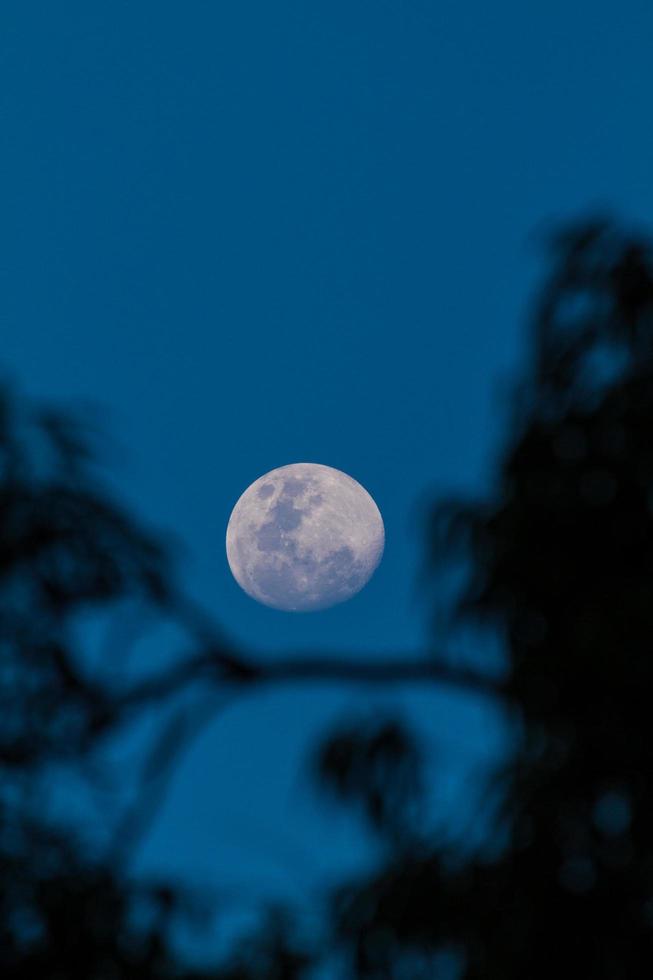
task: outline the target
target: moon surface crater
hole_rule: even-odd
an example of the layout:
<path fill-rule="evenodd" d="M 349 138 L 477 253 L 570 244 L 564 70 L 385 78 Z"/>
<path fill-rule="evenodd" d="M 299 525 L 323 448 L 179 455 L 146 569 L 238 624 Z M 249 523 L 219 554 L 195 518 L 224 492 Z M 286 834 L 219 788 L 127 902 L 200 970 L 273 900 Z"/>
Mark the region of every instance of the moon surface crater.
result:
<path fill-rule="evenodd" d="M 357 481 L 337 469 L 316 463 L 294 463 L 271 471 L 254 482 L 242 495 L 232 511 L 227 530 L 227 557 L 233 576 L 246 593 L 263 604 L 286 611 L 305 611 L 323 609 L 349 599 L 363 588 L 380 562 L 384 546 L 384 527 L 380 512 L 371 496 Z"/>

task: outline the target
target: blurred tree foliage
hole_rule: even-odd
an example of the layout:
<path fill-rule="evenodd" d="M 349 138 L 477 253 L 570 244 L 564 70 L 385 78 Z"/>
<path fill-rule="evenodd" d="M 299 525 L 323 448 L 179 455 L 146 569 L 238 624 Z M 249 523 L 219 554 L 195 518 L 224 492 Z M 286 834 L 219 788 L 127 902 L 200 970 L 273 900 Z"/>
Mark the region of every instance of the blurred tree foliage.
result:
<path fill-rule="evenodd" d="M 342 890 L 334 904 L 334 930 L 349 953 L 354 975 L 369 978 L 460 976 L 470 980 L 536 980 L 558 976 L 641 979 L 653 974 L 653 408 L 653 270 L 648 242 L 625 234 L 612 222 L 597 220 L 563 230 L 552 238 L 553 268 L 535 307 L 531 370 L 516 393 L 514 428 L 501 457 L 494 499 L 479 502 L 449 501 L 435 508 L 431 537 L 433 564 L 463 558 L 469 572 L 453 613 L 458 620 L 500 632 L 507 660 L 506 711 L 515 729 L 513 749 L 488 786 L 488 798 L 499 789 L 501 803 L 488 831 L 487 849 L 463 863 L 445 848 L 434 846 L 408 858 L 399 851 L 375 877 Z M 348 759 L 332 767 L 342 776 L 357 754 L 352 749 Z M 378 785 L 378 774 L 370 771 L 367 783 L 368 793 Z"/>
<path fill-rule="evenodd" d="M 322 958 L 338 957 L 340 976 L 373 980 L 548 980 L 555 975 L 627 980 L 653 974 L 653 662 L 653 261 L 648 244 L 608 219 L 566 227 L 550 238 L 551 268 L 534 308 L 531 361 L 515 396 L 513 426 L 500 457 L 495 492 L 487 501 L 446 500 L 435 509 L 429 536 L 432 567 L 463 560 L 467 574 L 452 616 L 500 636 L 506 659 L 505 682 L 488 679 L 488 689 L 515 735 L 488 783 L 485 839 L 476 850 L 463 852 L 425 829 L 423 759 L 410 727 L 392 719 L 350 723 L 327 736 L 312 760 L 319 789 L 359 813 L 384 846 L 378 871 L 342 886 L 329 898 L 323 948 L 309 948 L 286 913 L 271 909 L 258 932 L 215 967 L 191 967 L 173 940 L 175 922 L 194 913 L 191 893 L 174 883 L 133 881 L 119 846 L 104 856 L 75 828 L 55 822 L 43 801 L 43 786 L 54 766 L 64 762 L 84 769 L 106 741 L 154 704 L 166 704 L 190 683 L 236 697 L 241 686 L 271 681 L 271 671 L 230 647 L 212 624 L 178 596 L 167 550 L 114 501 L 98 481 L 87 432 L 66 413 L 25 407 L 6 390 L 0 410 L 0 976 L 49 980 L 173 980 L 309 980 Z M 165 674 L 129 685 L 90 669 L 76 623 L 85 613 L 111 610 L 128 598 L 181 623 L 193 653 Z M 182 711 L 164 726 L 146 765 L 149 782 L 174 764 L 189 727 Z"/>
<path fill-rule="evenodd" d="M 173 926 L 183 917 L 197 917 L 197 903 L 187 889 L 165 882 L 134 882 L 121 858 L 123 845 L 149 804 L 147 793 L 121 826 L 113 847 L 104 856 L 78 827 L 61 825 L 48 806 L 54 766 L 73 765 L 93 776 L 93 762 L 105 742 L 159 700 L 168 700 L 191 678 L 206 680 L 205 663 L 211 663 L 212 680 L 233 677 L 235 659 L 197 613 L 175 593 L 167 550 L 110 497 L 96 476 L 90 434 L 81 421 L 64 412 L 25 406 L 7 388 L 0 395 L 0 976 L 9 980 L 163 980 L 250 976 L 257 963 L 268 964 L 273 953 L 283 966 L 263 973 L 272 979 L 293 980 L 306 958 L 294 953 L 288 932 L 267 922 L 243 969 L 202 971 L 189 966 L 172 941 Z M 149 610 L 149 616 L 177 620 L 199 654 L 158 687 L 156 679 L 130 690 L 116 682 L 116 669 L 92 673 L 78 624 L 81 616 L 119 615 L 120 604 L 129 600 Z M 144 789 L 175 760 L 179 741 L 183 741 L 185 715 L 176 713 L 157 738 L 145 766 Z M 113 647 L 108 653 L 117 661 L 124 651 Z"/>

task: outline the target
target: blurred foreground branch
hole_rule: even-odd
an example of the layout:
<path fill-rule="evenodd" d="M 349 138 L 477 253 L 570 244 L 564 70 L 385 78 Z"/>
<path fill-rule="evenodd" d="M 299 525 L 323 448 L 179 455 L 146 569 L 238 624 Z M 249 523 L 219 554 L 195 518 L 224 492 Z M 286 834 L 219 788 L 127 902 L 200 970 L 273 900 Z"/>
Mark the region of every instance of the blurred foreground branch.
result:
<path fill-rule="evenodd" d="M 209 650 L 151 678 L 134 685 L 132 689 L 116 696 L 116 705 L 125 709 L 164 699 L 197 682 L 238 685 L 244 690 L 258 687 L 288 684 L 319 682 L 345 684 L 426 684 L 442 685 L 468 693 L 494 698 L 505 696 L 505 683 L 473 669 L 450 665 L 443 661 L 423 657 L 412 659 L 400 654 L 381 660 L 336 657 L 315 653 L 268 661 L 261 658 Z"/>

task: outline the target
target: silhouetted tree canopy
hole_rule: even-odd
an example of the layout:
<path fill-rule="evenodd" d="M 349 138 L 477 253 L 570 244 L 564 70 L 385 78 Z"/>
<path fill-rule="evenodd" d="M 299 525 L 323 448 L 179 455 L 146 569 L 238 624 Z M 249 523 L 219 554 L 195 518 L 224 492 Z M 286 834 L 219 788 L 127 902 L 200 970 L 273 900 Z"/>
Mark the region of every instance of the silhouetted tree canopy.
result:
<path fill-rule="evenodd" d="M 500 632 L 507 662 L 506 709 L 515 730 L 514 747 L 487 790 L 500 790 L 502 803 L 488 833 L 488 851 L 461 865 L 447 849 L 435 847 L 416 859 L 391 861 L 378 875 L 338 896 L 334 912 L 336 930 L 350 954 L 356 977 L 437 976 L 437 950 L 457 954 L 447 962 L 455 974 L 466 978 L 645 977 L 653 970 L 653 730 L 651 721 L 653 606 L 653 275 L 648 245 L 606 220 L 566 229 L 552 239 L 553 268 L 535 308 L 533 362 L 515 400 L 514 431 L 501 457 L 495 496 L 482 502 L 446 502 L 435 510 L 431 539 L 434 561 L 465 558 L 469 572 L 454 612 L 456 619 Z"/>
<path fill-rule="evenodd" d="M 179 592 L 168 550 L 103 488 L 84 427 L 68 413 L 31 407 L 6 389 L 0 400 L 0 965 L 3 977 L 102 980 L 185 978 L 200 980 L 309 980 L 319 963 L 337 956 L 339 975 L 364 980 L 543 980 L 565 975 L 617 980 L 649 977 L 653 971 L 653 663 L 653 259 L 647 241 L 606 218 L 564 227 L 549 239 L 551 267 L 533 309 L 531 357 L 515 394 L 513 424 L 499 456 L 494 492 L 482 501 L 451 499 L 436 506 L 428 536 L 432 570 L 463 562 L 466 573 L 451 619 L 480 629 L 477 662 L 461 667 L 439 652 L 419 663 L 345 664 L 317 655 L 269 664 L 227 642 L 218 627 Z M 182 706 L 163 722 L 146 764 L 141 795 L 106 854 L 86 840 L 80 828 L 55 822 L 43 804 L 43 786 L 53 766 L 62 762 L 84 769 L 106 741 L 139 717 L 197 688 L 219 700 L 255 685 L 319 678 L 381 683 L 407 678 L 422 684 L 452 684 L 495 702 L 513 736 L 487 783 L 484 837 L 466 849 L 427 828 L 423 755 L 409 721 L 354 719 L 327 735 L 312 757 L 319 792 L 356 811 L 383 846 L 377 871 L 336 888 L 324 906 L 324 942 L 307 942 L 287 911 L 269 909 L 257 933 L 236 946 L 220 964 L 194 968 L 173 940 L 175 922 L 197 915 L 191 890 L 177 883 L 134 880 L 129 871 L 129 848 L 159 800 L 150 785 L 161 785 L 200 722 Z M 178 623 L 188 641 L 178 661 L 160 673 L 127 680 L 90 670 L 77 622 L 89 612 L 112 616 L 127 599 Z M 483 664 L 483 630 L 501 638 L 505 663 L 501 678 Z"/>

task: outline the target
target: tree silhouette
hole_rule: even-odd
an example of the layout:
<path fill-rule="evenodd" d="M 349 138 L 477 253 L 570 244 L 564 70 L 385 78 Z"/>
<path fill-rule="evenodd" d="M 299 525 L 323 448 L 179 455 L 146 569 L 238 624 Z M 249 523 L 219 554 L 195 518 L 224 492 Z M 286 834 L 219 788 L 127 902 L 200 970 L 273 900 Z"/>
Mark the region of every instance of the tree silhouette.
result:
<path fill-rule="evenodd" d="M 506 665 L 500 678 L 482 663 L 460 667 L 440 652 L 416 660 L 344 661 L 315 652 L 271 663 L 239 648 L 177 588 L 171 556 L 101 485 L 87 432 L 68 413 L 26 406 L 7 390 L 0 402 L 0 965 L 8 978 L 161 978 L 302 980 L 334 952 L 341 958 L 340 975 L 375 980 L 453 978 L 648 977 L 653 969 L 653 750 L 651 636 L 653 615 L 653 263 L 647 242 L 605 218 L 565 228 L 551 237 L 552 268 L 534 308 L 531 363 L 515 394 L 513 430 L 502 451 L 494 495 L 484 501 L 445 500 L 435 510 L 428 536 L 432 567 L 463 559 L 467 574 L 452 617 L 500 636 Z M 368 684 L 398 681 L 452 686 L 497 703 L 514 737 L 488 782 L 485 838 L 473 851 L 431 834 L 423 821 L 424 761 L 409 725 L 391 718 L 356 721 L 326 736 L 313 761 L 320 791 L 355 809 L 384 844 L 384 857 L 375 874 L 343 884 L 329 899 L 325 948 L 308 948 L 284 911 L 270 910 L 258 933 L 210 968 L 191 967 L 173 941 L 174 922 L 196 913 L 192 892 L 177 883 L 133 880 L 128 858 L 150 820 L 183 747 L 224 702 L 255 686 L 319 679 Z M 89 774 L 103 745 L 144 714 L 167 706 L 143 769 L 140 792 L 119 821 L 107 852 L 90 844 L 80 829 L 55 822 L 43 802 L 50 772 L 63 761 Z M 186 651 L 159 673 L 125 677 L 91 669 L 77 624 L 87 614 L 117 617 L 126 600 L 180 626 Z M 185 700 L 199 691 L 207 710 Z"/>
<path fill-rule="evenodd" d="M 344 890 L 334 902 L 335 929 L 350 954 L 354 975 L 370 978 L 434 976 L 447 969 L 464 978 L 549 978 L 556 975 L 624 978 L 649 976 L 653 967 L 653 784 L 653 730 L 651 721 L 653 604 L 653 273 L 648 245 L 605 220 L 568 228 L 553 238 L 554 265 L 535 309 L 532 370 L 517 393 L 514 432 L 502 456 L 495 496 L 484 503 L 446 502 L 435 510 L 431 539 L 433 560 L 463 556 L 469 572 L 454 612 L 457 619 L 500 632 L 506 653 L 505 710 L 515 732 L 513 748 L 487 788 L 501 797 L 483 852 L 466 861 L 437 845 L 411 857 L 398 853 L 375 877 Z"/>

